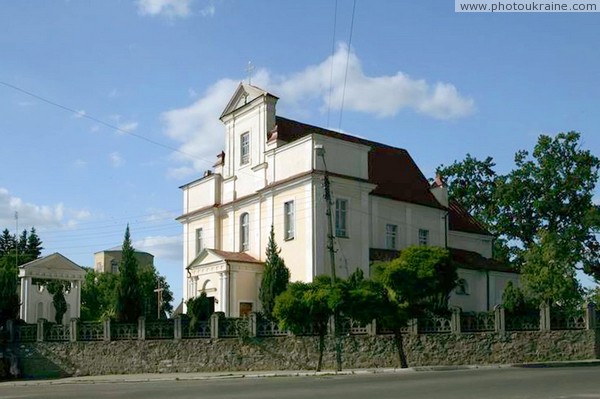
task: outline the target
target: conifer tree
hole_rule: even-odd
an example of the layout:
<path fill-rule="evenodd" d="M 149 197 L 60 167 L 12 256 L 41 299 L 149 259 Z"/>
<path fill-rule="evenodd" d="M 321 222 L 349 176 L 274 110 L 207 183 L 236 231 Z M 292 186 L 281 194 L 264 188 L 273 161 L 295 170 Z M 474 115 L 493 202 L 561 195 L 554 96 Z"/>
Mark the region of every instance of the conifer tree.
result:
<path fill-rule="evenodd" d="M 27 253 L 33 258 L 31 259 L 36 259 L 40 257 L 43 249 L 41 240 L 37 234 L 36 229 L 32 227 L 29 235 L 27 241 Z"/>
<path fill-rule="evenodd" d="M 285 265 L 284 260 L 279 256 L 280 250 L 275 241 L 273 224 L 272 224 L 266 252 L 266 258 L 261 285 L 259 292 L 259 298 L 262 304 L 263 315 L 272 320 L 276 297 L 286 290 L 289 282 L 290 274 L 289 270 Z"/>
<path fill-rule="evenodd" d="M 12 251 L 14 254 L 15 242 L 15 236 L 11 235 L 9 229 L 5 228 L 0 236 L 0 256 L 9 255 Z"/>
<path fill-rule="evenodd" d="M 141 304 L 138 274 L 138 262 L 135 256 L 135 251 L 132 245 L 130 235 L 129 225 L 127 225 L 122 248 L 122 258 L 119 270 L 119 280 L 117 286 L 117 296 L 116 311 L 117 321 L 131 323 L 136 321 L 141 314 Z"/>

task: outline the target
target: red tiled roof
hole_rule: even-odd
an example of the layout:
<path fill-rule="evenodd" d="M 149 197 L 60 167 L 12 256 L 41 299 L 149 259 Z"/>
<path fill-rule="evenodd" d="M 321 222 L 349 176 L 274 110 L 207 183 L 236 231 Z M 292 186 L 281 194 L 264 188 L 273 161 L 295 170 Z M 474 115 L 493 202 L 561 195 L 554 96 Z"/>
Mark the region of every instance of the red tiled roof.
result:
<path fill-rule="evenodd" d="M 368 157 L 369 166 L 369 181 L 377 186 L 370 194 L 437 208 L 443 208 L 430 191 L 430 184 L 406 150 L 363 139 L 353 136 L 306 124 L 277 116 L 276 121 L 276 129 L 277 139 L 287 142 L 293 141 L 312 133 L 343 140 L 372 147 Z"/>
<path fill-rule="evenodd" d="M 479 270 L 486 270 L 513 273 L 518 273 L 515 269 L 503 263 L 493 259 L 489 259 L 482 256 L 478 253 L 461 249 L 453 248 L 447 248 L 449 249 L 452 260 L 458 264 L 458 267 Z"/>
<path fill-rule="evenodd" d="M 485 235 L 493 235 L 484 227 L 457 202 L 452 200 L 449 203 L 449 230 L 459 231 L 464 232 Z"/>
<path fill-rule="evenodd" d="M 258 260 L 244 252 L 231 252 L 213 249 L 210 249 L 210 251 L 221 257 L 226 261 L 230 261 L 250 263 L 259 263 L 261 264 L 264 263 Z"/>

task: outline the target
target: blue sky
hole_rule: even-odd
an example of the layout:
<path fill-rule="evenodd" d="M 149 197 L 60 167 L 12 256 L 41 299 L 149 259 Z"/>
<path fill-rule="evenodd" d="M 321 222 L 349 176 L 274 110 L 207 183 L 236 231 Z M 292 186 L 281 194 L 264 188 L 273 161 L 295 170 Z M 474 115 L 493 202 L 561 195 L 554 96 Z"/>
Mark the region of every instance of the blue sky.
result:
<path fill-rule="evenodd" d="M 93 253 L 121 244 L 126 224 L 130 223 L 134 247 L 154 253 L 159 271 L 166 276 L 178 299 L 182 297 L 182 228 L 174 219 L 182 211 L 181 185 L 195 179 L 212 166 L 223 145 L 223 130 L 218 118 L 238 82 L 247 79 L 247 62 L 253 64 L 252 82 L 280 97 L 277 114 L 321 126 L 335 129 L 408 149 L 428 177 L 437 165 L 464 158 L 465 154 L 495 157 L 500 173 L 512 168 L 514 151 L 532 148 L 538 135 L 574 130 L 582 132 L 584 147 L 600 155 L 599 113 L 600 63 L 598 14 L 568 13 L 479 14 L 454 12 L 454 1 L 357 1 L 351 40 L 352 0 L 339 0 L 335 15 L 335 0 L 279 1 L 179 0 L 32 1 L 0 1 L 0 152 L 3 168 L 0 178 L 0 227 L 15 230 L 14 212 L 19 211 L 19 230 L 35 226 L 44 242 L 46 255 L 57 251 L 83 266 L 93 266 Z M 342 92 L 345 106 L 340 118 Z M 43 100 L 77 111 L 71 112 Z M 35 94 L 38 99 L 14 88 Z"/>

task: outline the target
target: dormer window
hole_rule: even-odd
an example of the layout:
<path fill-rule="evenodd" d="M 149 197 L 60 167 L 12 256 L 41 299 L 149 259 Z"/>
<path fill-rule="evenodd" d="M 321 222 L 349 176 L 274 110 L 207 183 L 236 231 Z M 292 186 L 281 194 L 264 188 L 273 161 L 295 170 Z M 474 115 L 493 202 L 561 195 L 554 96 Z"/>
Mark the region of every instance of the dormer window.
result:
<path fill-rule="evenodd" d="M 250 160 L 250 137 L 249 132 L 248 132 L 241 134 L 240 141 L 240 145 L 241 151 L 240 149 L 241 157 L 241 165 L 249 164 Z"/>

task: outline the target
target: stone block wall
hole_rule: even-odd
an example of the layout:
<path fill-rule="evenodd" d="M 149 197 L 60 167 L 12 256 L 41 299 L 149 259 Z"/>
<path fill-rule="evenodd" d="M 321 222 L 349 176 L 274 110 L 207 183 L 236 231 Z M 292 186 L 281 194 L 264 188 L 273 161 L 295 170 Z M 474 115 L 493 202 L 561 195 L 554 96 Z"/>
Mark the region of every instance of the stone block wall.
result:
<path fill-rule="evenodd" d="M 22 360 L 22 375 L 33 379 L 43 371 L 26 366 L 38 364 L 41 357 L 60 368 L 65 375 L 96 375 L 146 373 L 275 370 L 313 370 L 316 366 L 318 354 L 318 337 L 287 337 L 270 338 L 164 340 L 146 341 L 129 340 L 106 342 L 41 342 L 16 344 L 14 348 Z M 561 331 L 540 331 L 496 333 L 430 334 L 403 336 L 409 366 L 518 363 L 527 362 L 591 359 L 597 356 L 597 330 L 567 330 Z M 398 358 L 392 335 L 371 336 L 344 336 L 343 345 L 343 365 L 344 369 L 398 367 Z M 324 360 L 324 369 L 334 369 L 335 359 L 333 340 L 328 337 Z"/>

